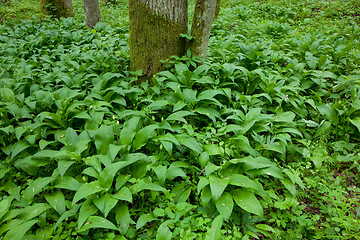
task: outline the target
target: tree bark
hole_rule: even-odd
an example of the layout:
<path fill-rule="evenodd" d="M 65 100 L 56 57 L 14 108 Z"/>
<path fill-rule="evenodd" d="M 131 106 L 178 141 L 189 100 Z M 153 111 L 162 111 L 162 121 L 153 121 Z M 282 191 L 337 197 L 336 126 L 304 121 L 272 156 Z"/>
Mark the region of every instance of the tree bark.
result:
<path fill-rule="evenodd" d="M 188 4 L 187 0 L 129 0 L 130 38 L 130 70 L 134 71 L 140 69 L 143 71 L 144 78 L 148 80 L 156 73 L 164 69 L 164 67 L 160 60 L 164 60 L 173 55 L 182 56 L 185 54 L 186 41 L 180 37 L 180 33 L 187 34 L 188 16 L 187 12 L 188 8 Z"/>
<path fill-rule="evenodd" d="M 220 12 L 221 0 L 217 0 L 215 12 L 215 16 L 214 20 L 216 20 L 217 19 Z"/>
<path fill-rule="evenodd" d="M 196 2 L 193 21 L 191 29 L 191 34 L 195 39 L 189 44 L 189 48 L 190 48 L 193 56 L 199 56 L 205 59 L 206 55 L 207 49 L 212 24 L 216 16 L 216 11 L 217 5 L 220 5 L 220 1 L 216 0 L 197 0 Z"/>
<path fill-rule="evenodd" d="M 97 0 L 84 0 L 84 7 L 86 23 L 87 27 L 92 29 L 97 23 L 101 21 L 101 16 L 100 12 L 99 1 Z"/>
<path fill-rule="evenodd" d="M 59 19 L 61 17 L 73 17 L 74 15 L 72 4 L 72 0 L 41 0 L 41 5 L 40 3 L 41 8 L 41 12 L 46 15 L 48 15 Z"/>

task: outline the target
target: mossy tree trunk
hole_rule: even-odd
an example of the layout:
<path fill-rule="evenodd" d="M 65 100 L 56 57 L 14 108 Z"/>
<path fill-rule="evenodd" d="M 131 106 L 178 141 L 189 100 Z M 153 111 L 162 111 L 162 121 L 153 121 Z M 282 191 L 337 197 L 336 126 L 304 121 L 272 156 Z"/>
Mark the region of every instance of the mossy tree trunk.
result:
<path fill-rule="evenodd" d="M 217 16 L 219 10 L 220 9 L 216 7 L 220 5 L 220 0 L 197 0 L 196 2 L 194 14 L 193 21 L 191 29 L 191 35 L 196 39 L 189 44 L 189 48 L 191 49 L 192 55 L 197 55 L 205 59 L 207 50 L 210 33 L 213 21 Z"/>
<path fill-rule="evenodd" d="M 143 71 L 144 79 L 150 79 L 156 73 L 163 70 L 163 65 L 159 60 L 164 60 L 173 55 L 181 56 L 185 54 L 186 41 L 180 37 L 180 33 L 187 34 L 188 17 L 187 13 L 188 9 L 188 4 L 187 0 L 129 0 L 130 38 L 130 69 L 134 71 L 140 69 Z"/>
<path fill-rule="evenodd" d="M 212 24 L 218 13 L 221 0 L 197 0 L 195 8 L 194 17 L 191 34 L 196 39 L 188 44 L 184 38 L 180 38 L 180 34 L 186 34 L 188 29 L 188 0 L 129 0 L 130 38 L 130 70 L 135 71 L 139 69 L 143 71 L 144 76 L 142 80 L 150 80 L 153 74 L 163 70 L 164 67 L 160 60 L 164 60 L 173 55 L 181 57 L 186 54 L 186 49 L 191 48 L 193 55 L 205 57 Z"/>
<path fill-rule="evenodd" d="M 87 27 L 92 28 L 99 22 L 101 21 L 101 16 L 100 12 L 99 1 L 97 0 L 84 0 L 84 7 L 86 23 Z"/>
<path fill-rule="evenodd" d="M 46 15 L 48 15 L 56 18 L 65 17 L 73 17 L 74 15 L 72 4 L 72 0 L 41 0 L 41 5 L 40 3 L 41 8 L 41 12 Z"/>

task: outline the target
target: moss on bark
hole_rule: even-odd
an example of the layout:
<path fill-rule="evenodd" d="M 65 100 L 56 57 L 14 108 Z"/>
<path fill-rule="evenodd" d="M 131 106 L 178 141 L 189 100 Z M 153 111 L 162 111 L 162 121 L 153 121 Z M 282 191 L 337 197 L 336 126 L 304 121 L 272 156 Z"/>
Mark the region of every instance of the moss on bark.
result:
<path fill-rule="evenodd" d="M 217 3 L 221 2 L 217 0 L 197 0 L 195 7 L 194 16 L 192 25 L 191 30 L 191 35 L 196 39 L 188 44 L 190 49 L 191 49 L 192 55 L 196 55 L 205 58 L 212 24 L 214 19 L 215 20 Z"/>
<path fill-rule="evenodd" d="M 187 33 L 187 0 L 129 0 L 130 34 L 130 68 L 133 72 L 139 69 L 143 71 L 144 76 L 143 80 L 150 80 L 154 74 L 164 69 L 164 65 L 160 61 L 168 58 L 173 55 L 182 56 L 185 54 L 186 41 L 180 37 L 181 33 Z"/>
<path fill-rule="evenodd" d="M 97 0 L 84 0 L 84 10 L 85 14 L 86 24 L 88 28 L 93 28 L 97 23 L 101 21 L 101 16 L 100 12 L 99 1 Z"/>
<path fill-rule="evenodd" d="M 55 18 L 66 17 L 73 17 L 74 15 L 72 4 L 72 0 L 41 0 L 40 6 L 41 8 L 41 13 L 51 16 Z"/>

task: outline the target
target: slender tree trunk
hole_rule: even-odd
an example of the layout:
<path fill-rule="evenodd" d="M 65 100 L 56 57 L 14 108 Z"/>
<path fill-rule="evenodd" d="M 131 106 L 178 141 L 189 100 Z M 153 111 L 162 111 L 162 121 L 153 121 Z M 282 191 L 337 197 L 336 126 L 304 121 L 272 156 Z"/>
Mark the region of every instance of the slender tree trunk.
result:
<path fill-rule="evenodd" d="M 142 69 L 144 76 L 147 80 L 151 79 L 152 75 L 164 69 L 164 67 L 160 60 L 164 60 L 173 55 L 182 56 L 185 54 L 186 41 L 180 37 L 180 33 L 187 34 L 188 17 L 187 12 L 188 3 L 187 0 L 129 0 L 130 37 L 130 70 L 134 70 Z"/>
<path fill-rule="evenodd" d="M 221 0 L 217 0 L 215 12 L 215 16 L 214 20 L 216 20 L 217 19 L 220 12 Z"/>
<path fill-rule="evenodd" d="M 92 28 L 99 22 L 101 21 L 101 16 L 100 12 L 99 1 L 97 0 L 84 0 L 84 7 L 86 22 L 87 27 Z"/>
<path fill-rule="evenodd" d="M 52 16 L 56 18 L 65 17 L 73 17 L 74 15 L 72 4 L 72 0 L 41 0 L 41 11 L 43 14 Z"/>
<path fill-rule="evenodd" d="M 221 5 L 219 0 L 197 0 L 195 7 L 194 16 L 192 25 L 191 30 L 191 35 L 196 39 L 190 43 L 189 46 L 193 55 L 197 55 L 201 57 L 205 58 L 212 24 L 216 16 L 216 11 L 217 5 Z"/>

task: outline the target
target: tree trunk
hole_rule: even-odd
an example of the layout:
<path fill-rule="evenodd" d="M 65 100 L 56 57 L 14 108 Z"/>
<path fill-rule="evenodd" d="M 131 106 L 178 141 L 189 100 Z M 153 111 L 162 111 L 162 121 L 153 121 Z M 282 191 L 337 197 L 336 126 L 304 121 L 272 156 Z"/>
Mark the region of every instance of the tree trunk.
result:
<path fill-rule="evenodd" d="M 189 45 L 193 56 L 197 55 L 205 59 L 212 23 L 216 16 L 216 9 L 220 4 L 220 0 L 197 0 L 195 7 L 194 16 L 192 25 L 191 30 L 191 34 L 195 39 Z"/>
<path fill-rule="evenodd" d="M 215 12 L 215 16 L 214 20 L 216 20 L 217 19 L 220 12 L 221 0 L 217 0 Z"/>
<path fill-rule="evenodd" d="M 87 27 L 92 29 L 97 23 L 101 21 L 101 16 L 100 12 L 99 1 L 97 0 L 84 0 L 84 7 L 86 23 Z"/>
<path fill-rule="evenodd" d="M 185 54 L 186 41 L 180 37 L 180 33 L 187 34 L 188 16 L 187 14 L 188 6 L 187 0 L 129 0 L 130 38 L 130 70 L 135 71 L 139 69 L 143 70 L 144 78 L 148 80 L 156 73 L 164 69 L 164 67 L 160 60 L 164 60 L 173 55 L 182 56 Z"/>
<path fill-rule="evenodd" d="M 74 15 L 72 4 L 72 0 L 41 0 L 41 5 L 40 3 L 41 8 L 41 12 L 46 15 L 49 15 L 56 18 L 65 17 L 73 17 Z"/>

